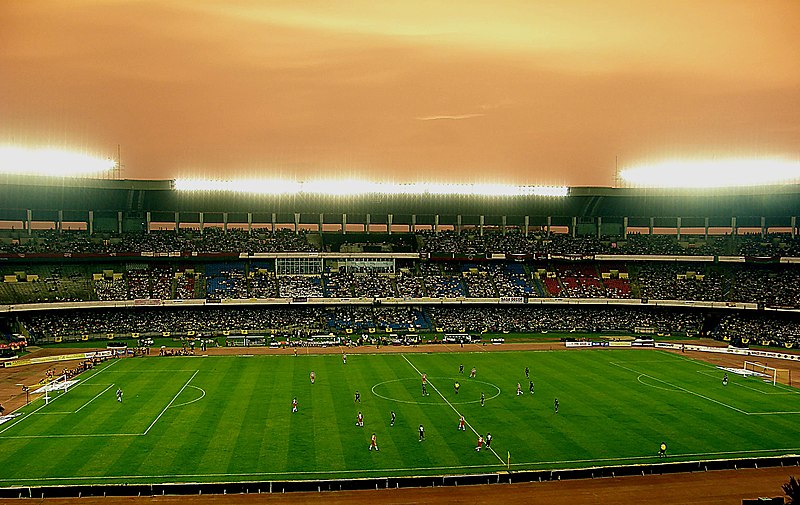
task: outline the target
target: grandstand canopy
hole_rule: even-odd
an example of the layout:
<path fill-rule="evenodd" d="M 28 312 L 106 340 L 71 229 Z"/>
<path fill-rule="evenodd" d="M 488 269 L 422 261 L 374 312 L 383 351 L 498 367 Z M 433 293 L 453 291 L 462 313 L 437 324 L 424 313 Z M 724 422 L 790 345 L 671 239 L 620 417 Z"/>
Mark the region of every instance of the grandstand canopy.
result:
<path fill-rule="evenodd" d="M 675 218 L 682 218 L 682 226 L 730 226 L 734 217 L 738 226 L 789 227 L 800 209 L 800 185 L 787 185 L 695 190 L 681 189 L 586 187 L 570 187 L 566 197 L 519 196 L 512 197 L 371 194 L 366 196 L 342 197 L 301 194 L 272 196 L 203 191 L 177 191 L 172 180 L 122 180 L 55 178 L 5 175 L 0 181 L 0 221 L 86 221 L 90 210 L 96 216 L 110 214 L 126 221 L 125 230 L 134 222 L 191 222 L 268 223 L 320 223 L 377 224 L 381 223 L 454 225 L 459 221 L 466 226 L 478 224 L 520 226 L 527 221 L 530 226 L 546 225 L 549 217 L 551 225 L 567 225 L 600 219 L 607 222 L 629 218 L 629 226 L 674 226 Z"/>

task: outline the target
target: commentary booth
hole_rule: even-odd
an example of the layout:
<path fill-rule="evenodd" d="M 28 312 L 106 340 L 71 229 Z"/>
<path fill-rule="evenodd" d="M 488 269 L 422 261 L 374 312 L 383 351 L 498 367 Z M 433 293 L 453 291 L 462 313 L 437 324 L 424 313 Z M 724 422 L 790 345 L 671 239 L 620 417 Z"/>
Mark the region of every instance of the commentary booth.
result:
<path fill-rule="evenodd" d="M 266 336 L 252 335 L 232 335 L 230 336 L 226 336 L 225 341 L 225 345 L 228 347 L 240 347 L 263 346 L 268 345 L 268 340 Z"/>

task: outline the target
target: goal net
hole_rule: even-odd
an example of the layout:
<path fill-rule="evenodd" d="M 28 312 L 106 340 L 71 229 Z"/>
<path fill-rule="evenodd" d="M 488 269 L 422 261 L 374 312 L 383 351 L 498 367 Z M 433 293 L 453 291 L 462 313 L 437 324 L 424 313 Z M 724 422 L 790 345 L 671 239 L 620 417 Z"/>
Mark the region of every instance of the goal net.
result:
<path fill-rule="evenodd" d="M 749 361 L 744 361 L 744 369 L 760 377 L 764 378 L 765 382 L 770 382 L 774 385 L 779 383 L 791 385 L 791 372 L 787 369 L 781 369 L 769 366 L 761 363 Z"/>

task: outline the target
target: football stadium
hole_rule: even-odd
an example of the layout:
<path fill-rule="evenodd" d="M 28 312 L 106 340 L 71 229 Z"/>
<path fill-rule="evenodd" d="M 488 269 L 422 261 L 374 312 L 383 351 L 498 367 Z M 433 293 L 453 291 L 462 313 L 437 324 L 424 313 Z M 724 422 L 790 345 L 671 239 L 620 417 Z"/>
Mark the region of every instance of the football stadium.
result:
<path fill-rule="evenodd" d="M 5 496 L 133 494 L 253 493 L 518 482 L 798 465 L 798 415 L 800 239 L 794 210 L 800 209 L 800 189 L 791 185 L 704 192 L 570 187 L 561 195 L 465 196 L 386 195 L 273 197 L 179 189 L 180 182 L 83 179 L 48 180 L 7 177 L 0 219 L 16 224 L 3 232 L 1 248 L 5 414 L 0 431 Z"/>
<path fill-rule="evenodd" d="M 536 0 L 433 2 L 334 2 L 37 0 L 0 6 L 0 346 L 0 502 L 173 504 L 406 503 L 800 504 L 800 58 L 800 3 L 790 1 L 706 0 L 699 2 Z"/>

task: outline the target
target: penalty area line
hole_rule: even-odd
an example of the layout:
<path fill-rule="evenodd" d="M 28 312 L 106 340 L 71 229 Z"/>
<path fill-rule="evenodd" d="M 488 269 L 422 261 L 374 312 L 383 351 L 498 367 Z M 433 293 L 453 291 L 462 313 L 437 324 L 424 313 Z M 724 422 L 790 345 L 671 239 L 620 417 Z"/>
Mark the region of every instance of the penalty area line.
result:
<path fill-rule="evenodd" d="M 429 379 L 428 383 L 434 390 L 446 403 L 460 418 L 462 415 L 444 396 L 433 384 Z M 421 376 L 422 374 L 416 366 L 403 354 L 402 356 L 407 363 Z M 494 448 L 490 447 L 488 449 L 494 454 L 501 464 L 505 465 L 508 463 L 502 460 L 502 458 L 495 452 Z M 465 419 L 466 426 L 467 424 L 470 428 L 476 436 L 483 436 L 477 432 L 471 424 Z"/>
<path fill-rule="evenodd" d="M 112 384 L 108 385 L 106 388 L 91 399 L 79 408 L 72 413 L 77 413 L 85 407 L 91 403 L 100 396 L 114 386 L 113 382 Z"/>

